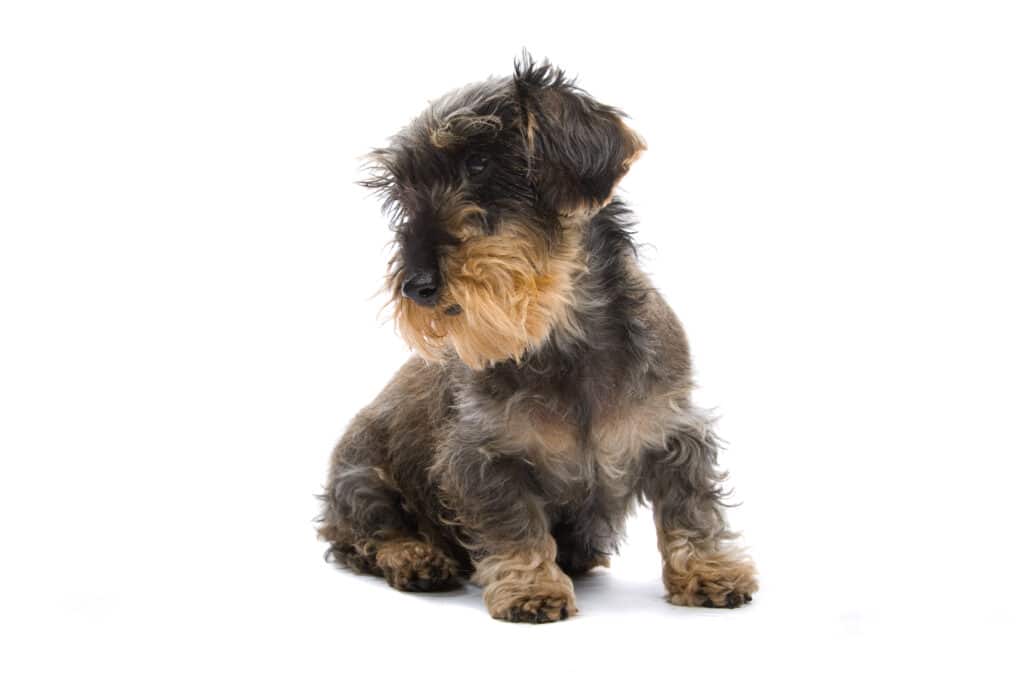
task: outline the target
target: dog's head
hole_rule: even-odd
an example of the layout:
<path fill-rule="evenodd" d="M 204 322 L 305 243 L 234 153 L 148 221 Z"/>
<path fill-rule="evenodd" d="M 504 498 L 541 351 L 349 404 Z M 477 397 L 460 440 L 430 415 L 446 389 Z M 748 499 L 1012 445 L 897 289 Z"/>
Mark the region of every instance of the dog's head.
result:
<path fill-rule="evenodd" d="M 581 243 L 586 222 L 610 200 L 615 186 L 645 147 L 643 141 L 623 123 L 621 112 L 594 100 L 549 63 L 536 63 L 527 56 L 516 64 L 514 75 L 467 86 L 442 97 L 370 157 L 371 175 L 363 184 L 380 192 L 396 233 L 396 250 L 389 267 L 388 284 L 397 325 L 404 339 L 426 359 L 440 359 L 449 347 L 470 367 L 478 369 L 495 362 L 521 358 L 529 350 L 540 346 L 556 326 L 572 327 L 573 280 L 585 266 Z"/>

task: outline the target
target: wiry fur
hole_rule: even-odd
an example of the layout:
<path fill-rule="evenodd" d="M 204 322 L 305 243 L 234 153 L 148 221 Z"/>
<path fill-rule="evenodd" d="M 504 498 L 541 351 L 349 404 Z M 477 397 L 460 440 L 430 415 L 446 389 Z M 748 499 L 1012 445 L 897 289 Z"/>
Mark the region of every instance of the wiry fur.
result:
<path fill-rule="evenodd" d="M 390 277 L 395 320 L 402 337 L 425 358 L 439 361 L 447 349 L 452 348 L 464 363 L 475 369 L 506 359 L 520 360 L 527 351 L 539 348 L 553 328 L 579 333 L 570 315 L 573 292 L 572 283 L 581 266 L 578 233 L 566 233 L 557 244 L 540 243 L 523 227 L 511 222 L 502 222 L 494 234 L 477 236 L 442 251 L 442 269 L 446 276 L 446 288 L 439 304 L 432 308 L 422 307 L 401 296 L 401 270 L 395 270 Z M 450 315 L 451 306 L 458 306 L 462 314 Z"/>
<path fill-rule="evenodd" d="M 387 275 L 398 330 L 420 356 L 409 360 L 385 388 L 351 423 L 332 456 L 320 534 L 330 544 L 329 557 L 357 571 L 381 574 L 403 591 L 446 587 L 458 575 L 482 584 L 485 602 L 495 618 L 540 622 L 562 619 L 577 611 L 570 576 L 607 564 L 620 539 L 625 519 L 638 501 L 649 501 L 654 509 L 668 598 L 674 604 L 735 607 L 749 600 L 757 585 L 752 564 L 735 549 L 724 517 L 716 441 L 708 418 L 691 403 L 691 369 L 687 343 L 678 320 L 638 267 L 631 234 L 632 216 L 612 191 L 645 146 L 616 110 L 598 103 L 555 68 L 526 58 L 513 76 L 468 86 L 442 98 L 372 156 L 369 186 L 380 192 L 396 233 L 396 253 Z M 434 306 L 403 297 L 403 281 L 418 269 L 434 269 L 443 284 Z"/>

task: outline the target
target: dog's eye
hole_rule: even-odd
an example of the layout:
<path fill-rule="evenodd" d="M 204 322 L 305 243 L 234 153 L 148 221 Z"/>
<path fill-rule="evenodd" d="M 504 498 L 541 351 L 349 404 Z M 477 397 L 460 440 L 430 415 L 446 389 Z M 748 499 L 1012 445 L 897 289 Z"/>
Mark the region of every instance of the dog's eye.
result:
<path fill-rule="evenodd" d="M 466 158 L 465 165 L 466 169 L 470 176 L 474 176 L 483 172 L 487 167 L 489 160 L 487 156 L 480 154 L 471 154 Z"/>

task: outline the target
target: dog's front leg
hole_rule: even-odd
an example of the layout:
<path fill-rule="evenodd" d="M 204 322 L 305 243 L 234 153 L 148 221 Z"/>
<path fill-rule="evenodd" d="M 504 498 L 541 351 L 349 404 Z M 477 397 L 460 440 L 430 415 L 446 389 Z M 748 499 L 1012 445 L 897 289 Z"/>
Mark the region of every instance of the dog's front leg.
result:
<path fill-rule="evenodd" d="M 484 447 L 461 450 L 441 463 L 440 482 L 445 504 L 460 527 L 474 560 L 475 571 L 472 580 L 482 587 L 485 604 L 492 618 L 543 624 L 564 619 L 577 612 L 572 582 L 556 563 L 556 543 L 550 532 L 550 522 L 542 499 L 533 482 L 528 463 L 518 457 L 491 454 Z"/>
<path fill-rule="evenodd" d="M 670 602 L 678 605 L 712 607 L 736 607 L 750 601 L 758 586 L 754 564 L 730 542 L 737 536 L 728 529 L 723 510 L 721 482 L 724 476 L 716 470 L 717 444 L 709 422 L 699 412 L 686 413 L 668 441 L 666 449 L 645 454 L 642 482 L 644 496 L 652 503 L 663 565 L 663 578 Z"/>

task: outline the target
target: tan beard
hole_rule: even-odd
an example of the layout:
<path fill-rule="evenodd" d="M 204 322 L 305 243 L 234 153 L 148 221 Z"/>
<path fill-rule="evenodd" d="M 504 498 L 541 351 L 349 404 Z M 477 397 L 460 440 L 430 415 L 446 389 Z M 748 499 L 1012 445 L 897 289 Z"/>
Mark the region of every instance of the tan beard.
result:
<path fill-rule="evenodd" d="M 551 245 L 523 226 L 504 224 L 498 228 L 497 234 L 472 236 L 439 258 L 446 288 L 436 306 L 428 309 L 402 297 L 397 272 L 390 277 L 393 315 L 397 329 L 408 344 L 426 360 L 440 361 L 450 347 L 469 368 L 481 369 L 491 364 L 511 359 L 518 362 L 529 351 L 541 346 L 556 326 L 572 331 L 573 280 L 584 268 L 580 255 L 580 234 L 578 229 L 565 229 L 558 244 Z"/>

